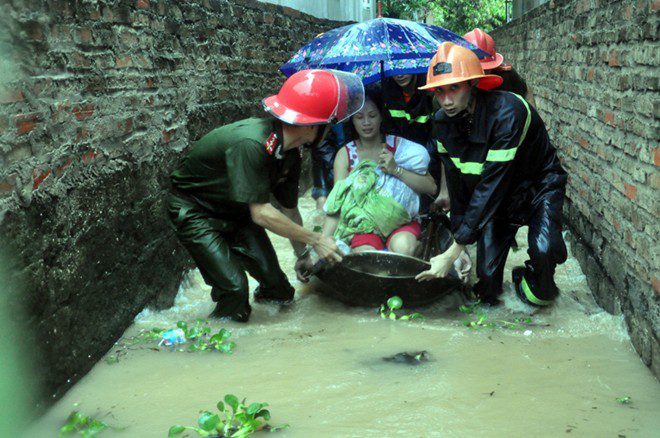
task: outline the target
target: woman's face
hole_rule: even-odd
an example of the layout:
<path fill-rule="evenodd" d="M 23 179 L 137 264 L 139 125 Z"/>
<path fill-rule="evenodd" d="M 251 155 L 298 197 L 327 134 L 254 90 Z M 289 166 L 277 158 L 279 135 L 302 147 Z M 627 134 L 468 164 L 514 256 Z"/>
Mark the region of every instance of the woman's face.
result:
<path fill-rule="evenodd" d="M 405 74 L 401 75 L 397 75 L 393 76 L 394 81 L 402 88 L 403 88 L 407 86 L 411 83 L 413 76 L 412 74 Z"/>
<path fill-rule="evenodd" d="M 352 122 L 360 139 L 371 139 L 380 135 L 381 115 L 375 104 L 370 100 L 366 100 L 364 105 L 361 110 L 352 117 Z"/>

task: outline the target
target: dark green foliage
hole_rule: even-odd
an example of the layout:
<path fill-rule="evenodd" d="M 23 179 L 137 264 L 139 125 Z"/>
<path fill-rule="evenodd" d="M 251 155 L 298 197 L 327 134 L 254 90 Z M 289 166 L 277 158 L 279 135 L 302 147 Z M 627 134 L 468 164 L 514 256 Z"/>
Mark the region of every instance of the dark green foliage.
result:
<path fill-rule="evenodd" d="M 415 0 L 408 1 L 399 0 L 384 0 L 382 4 L 384 17 L 397 18 L 423 22 L 427 21 L 447 29 L 459 35 L 463 35 L 476 27 L 488 32 L 500 26 L 506 22 L 506 15 L 505 2 L 501 0 Z"/>

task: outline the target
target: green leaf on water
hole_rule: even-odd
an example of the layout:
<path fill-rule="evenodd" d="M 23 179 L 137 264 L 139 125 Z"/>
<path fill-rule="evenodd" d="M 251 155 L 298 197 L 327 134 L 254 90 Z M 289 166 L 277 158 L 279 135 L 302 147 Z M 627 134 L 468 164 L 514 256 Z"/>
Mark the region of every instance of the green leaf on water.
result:
<path fill-rule="evenodd" d="M 389 298 L 387 302 L 387 306 L 391 309 L 393 310 L 397 310 L 401 308 L 403 304 L 403 302 L 401 298 L 397 296 L 392 296 L 394 297 Z"/>
<path fill-rule="evenodd" d="M 274 432 L 291 427 L 287 424 L 283 424 L 285 425 L 275 426 L 269 426 L 268 429 L 270 432 Z"/>
<path fill-rule="evenodd" d="M 170 428 L 168 432 L 168 437 L 174 437 L 182 433 L 186 430 L 186 427 L 181 425 L 175 425 L 171 427 Z"/>
<path fill-rule="evenodd" d="M 247 408 L 246 412 L 248 413 L 246 414 L 252 415 L 256 414 L 261 408 L 262 407 L 260 403 L 258 403 L 254 402 L 256 403 L 251 403 Z"/>
<path fill-rule="evenodd" d="M 271 418 L 269 410 L 263 409 L 261 410 L 255 414 L 255 418 L 259 418 L 260 417 L 265 418 L 263 419 L 267 421 Z"/>
<path fill-rule="evenodd" d="M 238 403 L 239 405 L 238 399 L 235 395 L 231 394 L 227 394 L 224 398 L 225 403 L 232 408 L 232 409 L 235 413 L 237 411 Z"/>
<path fill-rule="evenodd" d="M 200 415 L 198 419 L 198 423 L 201 428 L 206 431 L 213 431 L 216 427 L 220 421 L 218 415 L 213 414 L 207 411 L 205 411 Z"/>

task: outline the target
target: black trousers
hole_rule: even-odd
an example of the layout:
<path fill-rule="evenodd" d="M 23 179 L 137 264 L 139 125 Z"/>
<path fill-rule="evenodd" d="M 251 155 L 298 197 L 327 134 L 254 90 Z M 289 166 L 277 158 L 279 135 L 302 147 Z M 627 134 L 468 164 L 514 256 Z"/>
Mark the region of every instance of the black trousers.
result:
<path fill-rule="evenodd" d="M 518 281 L 522 282 L 529 300 L 547 304 L 556 298 L 559 292 L 554 280 L 555 266 L 566 261 L 567 251 L 561 232 L 561 210 L 563 202 L 563 195 L 553 193 L 538 200 L 532 207 L 532 214 L 528 223 L 528 250 L 529 260 L 525 262 L 524 276 Z M 486 302 L 490 302 L 497 298 L 502 292 L 503 272 L 508 253 L 520 225 L 512 224 L 500 219 L 492 219 L 483 228 L 477 243 L 477 273 L 478 281 L 474 288 L 476 295 Z"/>
<path fill-rule="evenodd" d="M 248 220 L 241 224 L 216 217 L 192 200 L 173 194 L 170 196 L 168 213 L 177 235 L 196 263 L 206 283 L 212 287 L 211 297 L 219 306 L 222 312 L 218 316 L 238 315 L 250 311 L 248 281 L 246 271 L 259 282 L 259 297 L 264 299 L 287 300 L 294 298 L 294 290 L 279 265 L 276 253 L 264 229 Z"/>

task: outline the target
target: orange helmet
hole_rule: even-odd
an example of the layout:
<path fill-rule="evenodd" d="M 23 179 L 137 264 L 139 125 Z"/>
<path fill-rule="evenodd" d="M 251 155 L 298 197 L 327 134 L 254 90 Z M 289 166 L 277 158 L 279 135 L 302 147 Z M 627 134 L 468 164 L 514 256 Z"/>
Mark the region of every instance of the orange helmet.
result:
<path fill-rule="evenodd" d="M 485 74 L 476 54 L 468 49 L 450 42 L 444 42 L 438 48 L 438 50 L 431 60 L 427 75 L 427 82 L 425 86 L 419 87 L 419 89 L 433 89 L 442 86 L 479 79 L 478 88 L 485 90 L 489 90 L 501 85 L 503 79 L 499 76 L 495 75 Z"/>
<path fill-rule="evenodd" d="M 262 103 L 266 111 L 283 122 L 294 125 L 318 125 L 341 122 L 347 119 L 361 108 L 364 102 L 364 89 L 361 79 L 355 74 L 341 71 L 316 69 L 318 70 L 302 70 L 290 76 L 284 83 L 277 94 L 263 99 Z"/>
<path fill-rule="evenodd" d="M 483 58 L 480 61 L 484 70 L 491 70 L 500 66 L 503 61 L 503 56 L 496 52 L 494 39 L 487 33 L 478 28 L 476 28 L 465 34 L 463 38 L 487 53 L 489 53 L 490 57 Z"/>

